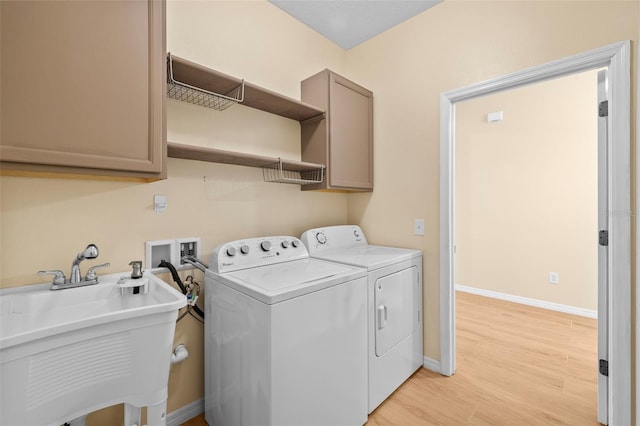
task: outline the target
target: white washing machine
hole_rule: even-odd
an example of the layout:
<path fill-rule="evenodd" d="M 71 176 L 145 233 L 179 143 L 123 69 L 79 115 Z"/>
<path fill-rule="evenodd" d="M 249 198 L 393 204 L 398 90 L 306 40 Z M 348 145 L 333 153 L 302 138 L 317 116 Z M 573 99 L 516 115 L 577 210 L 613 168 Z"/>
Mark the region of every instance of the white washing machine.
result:
<path fill-rule="evenodd" d="M 422 271 L 422 252 L 418 250 L 369 245 L 362 231 L 358 226 L 347 225 L 312 229 L 305 232 L 301 238 L 312 257 L 368 269 L 368 307 L 368 413 L 372 412 L 395 390 L 423 364 Z"/>
<path fill-rule="evenodd" d="M 366 273 L 365 269 L 310 258 L 304 245 L 295 237 L 279 236 L 241 240 L 227 243 L 215 249 L 205 276 L 205 417 L 210 426 L 254 425 L 265 426 L 273 425 L 292 426 L 363 425 L 367 419 L 367 402 Z"/>

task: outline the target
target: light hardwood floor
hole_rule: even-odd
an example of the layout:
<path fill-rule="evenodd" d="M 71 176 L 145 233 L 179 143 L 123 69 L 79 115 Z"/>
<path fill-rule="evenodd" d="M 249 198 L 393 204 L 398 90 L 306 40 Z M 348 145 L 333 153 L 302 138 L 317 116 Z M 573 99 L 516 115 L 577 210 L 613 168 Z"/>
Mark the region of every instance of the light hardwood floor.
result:
<path fill-rule="evenodd" d="M 421 368 L 369 416 L 367 426 L 413 425 L 598 425 L 596 412 L 597 360 L 597 324 L 596 320 L 458 292 L 456 305 L 457 349 L 457 372 L 450 378 Z M 206 426 L 203 415 L 186 422 L 183 426 Z"/>

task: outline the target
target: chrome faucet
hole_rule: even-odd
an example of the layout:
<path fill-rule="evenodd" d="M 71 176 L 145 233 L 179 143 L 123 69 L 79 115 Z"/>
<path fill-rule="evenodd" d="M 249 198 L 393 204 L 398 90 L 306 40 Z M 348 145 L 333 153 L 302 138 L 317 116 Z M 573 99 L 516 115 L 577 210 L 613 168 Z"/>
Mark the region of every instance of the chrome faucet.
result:
<path fill-rule="evenodd" d="M 66 279 L 63 272 L 59 270 L 43 270 L 38 272 L 38 275 L 54 275 L 54 279 L 50 290 L 55 290 L 67 288 L 71 288 L 89 285 L 98 283 L 98 278 L 95 271 L 96 269 L 110 266 L 110 263 L 106 263 L 93 266 L 88 270 L 87 274 L 83 280 L 80 270 L 79 264 L 86 259 L 94 259 L 98 257 L 99 253 L 98 247 L 94 244 L 89 244 L 82 252 L 78 253 L 72 263 L 70 277 L 69 281 Z"/>
<path fill-rule="evenodd" d="M 89 244 L 83 252 L 77 254 L 76 258 L 72 262 L 70 278 L 70 283 L 73 284 L 78 283 L 82 281 L 79 265 L 83 260 L 88 259 L 94 259 L 98 257 L 99 253 L 98 247 L 93 244 Z"/>

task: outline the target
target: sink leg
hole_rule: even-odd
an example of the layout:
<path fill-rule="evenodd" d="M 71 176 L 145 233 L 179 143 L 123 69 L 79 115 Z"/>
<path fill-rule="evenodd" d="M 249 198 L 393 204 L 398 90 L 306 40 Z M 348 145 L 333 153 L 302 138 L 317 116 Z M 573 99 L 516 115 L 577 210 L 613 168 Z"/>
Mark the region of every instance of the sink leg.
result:
<path fill-rule="evenodd" d="M 125 403 L 124 406 L 124 426 L 141 426 L 141 408 Z"/>
<path fill-rule="evenodd" d="M 167 401 L 165 398 L 161 403 L 151 406 L 147 406 L 147 422 L 148 426 L 166 426 L 166 405 Z"/>

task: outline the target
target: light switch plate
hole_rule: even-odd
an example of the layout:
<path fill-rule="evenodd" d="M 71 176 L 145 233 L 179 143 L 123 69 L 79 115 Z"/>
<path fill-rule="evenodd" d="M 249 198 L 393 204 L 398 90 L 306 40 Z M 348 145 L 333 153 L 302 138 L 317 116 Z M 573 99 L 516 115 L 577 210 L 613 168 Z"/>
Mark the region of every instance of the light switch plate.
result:
<path fill-rule="evenodd" d="M 420 236 L 424 236 L 425 234 L 424 223 L 424 219 L 415 219 L 414 222 L 414 235 Z"/>

